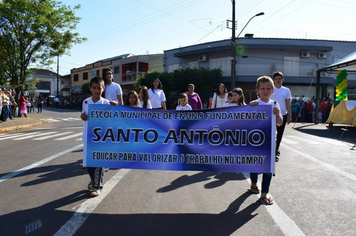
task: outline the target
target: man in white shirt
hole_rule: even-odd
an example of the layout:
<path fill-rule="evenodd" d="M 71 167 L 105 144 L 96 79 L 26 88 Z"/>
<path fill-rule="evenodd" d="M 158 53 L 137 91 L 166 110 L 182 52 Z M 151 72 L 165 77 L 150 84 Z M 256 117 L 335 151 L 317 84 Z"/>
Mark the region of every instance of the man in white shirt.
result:
<path fill-rule="evenodd" d="M 110 101 L 110 104 L 113 105 L 123 105 L 122 90 L 120 85 L 114 82 L 113 81 L 113 73 L 111 69 L 109 68 L 107 68 L 105 73 L 105 80 L 106 84 L 105 89 L 105 98 Z"/>
<path fill-rule="evenodd" d="M 285 127 L 286 124 L 290 124 L 291 118 L 291 94 L 289 88 L 282 86 L 284 80 L 284 76 L 283 73 L 278 71 L 273 74 L 273 79 L 275 87 L 275 88 L 270 98 L 275 101 L 277 101 L 280 106 L 282 115 L 283 117 L 283 123 L 281 126 L 277 126 L 277 130 L 276 151 L 276 161 L 280 160 L 279 159 L 280 154 L 279 147 L 281 142 Z"/>

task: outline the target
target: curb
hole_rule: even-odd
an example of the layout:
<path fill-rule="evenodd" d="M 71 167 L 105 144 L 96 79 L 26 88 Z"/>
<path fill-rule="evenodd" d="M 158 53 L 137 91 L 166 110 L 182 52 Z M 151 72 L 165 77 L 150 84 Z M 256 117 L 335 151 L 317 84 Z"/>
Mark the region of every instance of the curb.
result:
<path fill-rule="evenodd" d="M 37 122 L 30 124 L 21 125 L 9 127 L 4 128 L 0 128 L 0 132 L 4 132 L 9 131 L 21 129 L 34 127 L 42 125 L 43 123 L 44 122 L 40 121 L 38 122 Z"/>

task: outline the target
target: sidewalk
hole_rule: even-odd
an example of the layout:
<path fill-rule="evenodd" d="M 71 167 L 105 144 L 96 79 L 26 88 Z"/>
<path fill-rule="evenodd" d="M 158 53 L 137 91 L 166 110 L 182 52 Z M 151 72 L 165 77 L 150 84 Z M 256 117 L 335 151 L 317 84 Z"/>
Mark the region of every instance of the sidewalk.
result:
<path fill-rule="evenodd" d="M 1 122 L 0 125 L 0 133 L 13 130 L 28 128 L 39 126 L 43 124 L 44 123 L 40 120 L 39 119 L 39 115 L 35 113 L 36 114 L 31 114 L 27 115 L 31 118 L 13 117 L 15 118 L 11 120 L 9 119 L 5 122 Z"/>
<path fill-rule="evenodd" d="M 27 116 L 30 118 L 16 117 L 15 118 L 15 115 L 13 120 L 8 119 L 6 122 L 1 122 L 0 125 L 0 133 L 6 132 L 8 131 L 22 129 L 40 126 L 44 123 L 39 119 L 47 118 L 48 116 L 48 111 L 51 112 L 79 112 L 78 110 L 49 107 L 44 106 L 43 109 L 43 113 L 37 113 L 37 109 L 35 109 L 35 113 L 31 113 Z"/>

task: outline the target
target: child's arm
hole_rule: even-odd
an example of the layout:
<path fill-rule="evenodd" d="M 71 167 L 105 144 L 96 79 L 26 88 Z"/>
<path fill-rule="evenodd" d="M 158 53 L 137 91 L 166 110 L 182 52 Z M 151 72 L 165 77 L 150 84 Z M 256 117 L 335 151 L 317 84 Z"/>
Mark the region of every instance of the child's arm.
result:
<path fill-rule="evenodd" d="M 87 106 L 87 101 L 84 101 L 83 105 L 82 106 L 82 111 L 84 111 L 80 114 L 82 115 L 80 116 L 83 121 L 86 121 L 87 120 L 87 116 L 85 110 L 86 112 L 86 107 L 84 106 Z"/>
<path fill-rule="evenodd" d="M 280 114 L 280 111 L 278 106 L 276 106 L 276 105 L 277 104 L 275 100 L 274 103 L 273 114 L 276 115 L 276 124 L 277 126 L 281 126 L 283 123 L 283 118 Z"/>
<path fill-rule="evenodd" d="M 252 103 L 251 101 L 249 105 L 254 106 L 258 105 L 259 104 L 258 101 L 252 101 Z"/>
<path fill-rule="evenodd" d="M 114 106 L 118 104 L 118 103 L 114 101 L 110 101 L 110 105 L 113 105 Z"/>
<path fill-rule="evenodd" d="M 81 116 L 80 116 L 83 121 L 86 121 L 87 119 L 87 114 L 86 116 L 85 112 L 81 113 Z"/>

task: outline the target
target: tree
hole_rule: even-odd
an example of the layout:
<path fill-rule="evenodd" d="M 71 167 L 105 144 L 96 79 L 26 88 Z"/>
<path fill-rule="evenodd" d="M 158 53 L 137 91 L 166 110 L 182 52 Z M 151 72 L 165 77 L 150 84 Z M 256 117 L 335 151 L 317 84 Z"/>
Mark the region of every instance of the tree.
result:
<path fill-rule="evenodd" d="M 36 85 L 39 81 L 39 80 L 38 78 L 35 78 L 31 79 L 27 81 L 26 80 L 27 89 L 30 90 L 35 90 L 37 89 Z"/>
<path fill-rule="evenodd" d="M 25 85 L 25 79 L 28 77 L 30 64 L 40 63 L 42 65 L 49 65 L 53 62 L 52 58 L 67 53 L 72 46 L 74 44 L 83 42 L 87 38 L 80 38 L 78 33 L 74 32 L 79 22 L 80 18 L 75 16 L 75 10 L 79 10 L 80 6 L 79 4 L 72 9 L 68 6 L 54 0 L 2 0 L 0 4 L 0 67 L 9 77 L 18 96 Z"/>
<path fill-rule="evenodd" d="M 81 90 L 83 94 L 91 94 L 91 92 L 89 88 L 90 84 L 90 82 L 89 82 L 82 84 L 81 89 Z"/>

